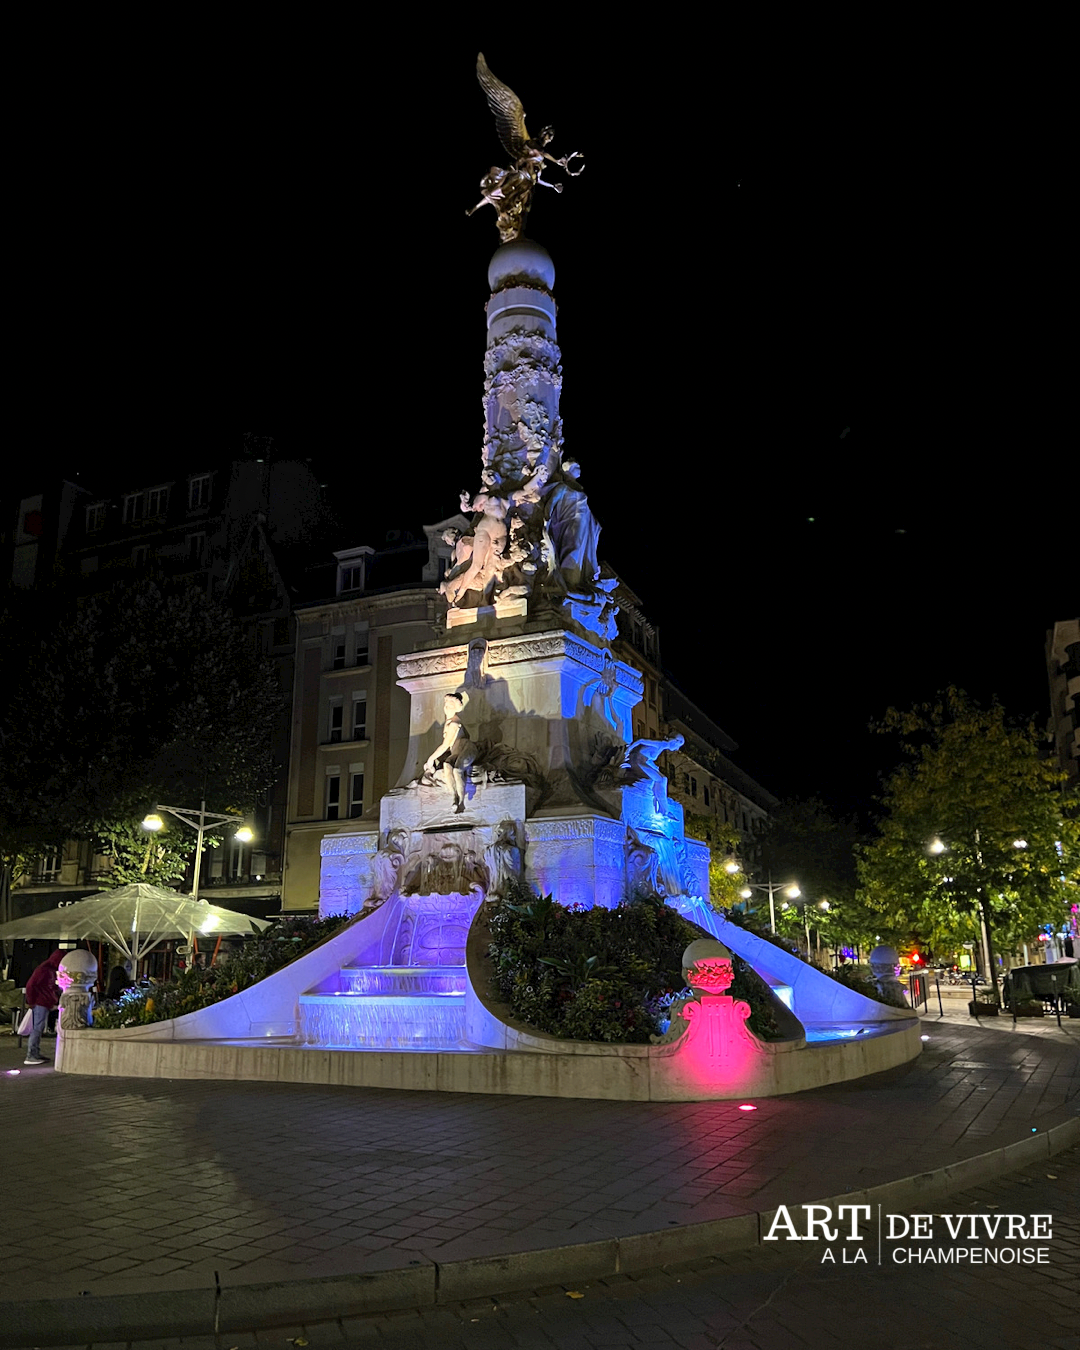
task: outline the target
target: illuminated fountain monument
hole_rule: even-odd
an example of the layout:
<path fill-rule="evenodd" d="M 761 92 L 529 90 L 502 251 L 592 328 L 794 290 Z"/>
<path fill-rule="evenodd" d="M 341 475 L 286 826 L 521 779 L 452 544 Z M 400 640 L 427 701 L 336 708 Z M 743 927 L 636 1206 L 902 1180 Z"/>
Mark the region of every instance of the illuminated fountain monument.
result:
<path fill-rule="evenodd" d="M 571 165 L 548 154 L 549 132 L 530 140 L 519 101 L 479 61 L 479 74 L 513 163 L 484 177 L 482 202 L 495 206 L 502 241 L 489 266 L 484 434 L 477 490 L 461 499 L 471 527 L 452 536 L 453 560 L 441 587 L 447 603 L 444 634 L 429 647 L 399 657 L 398 679 L 411 698 L 410 740 L 403 772 L 372 815 L 323 840 L 319 913 L 356 915 L 354 923 L 278 972 L 224 1001 L 177 1019 L 117 1031 L 71 1030 L 57 1052 L 57 1067 L 65 1072 L 176 1077 L 230 1077 L 426 1089 L 655 1100 L 689 1100 L 789 1092 L 884 1070 L 919 1053 L 918 1023 L 910 1013 L 865 999 L 790 954 L 725 922 L 708 905 L 708 849 L 684 835 L 682 808 L 669 799 L 659 759 L 682 741 L 633 740 L 631 714 L 642 693 L 641 676 L 612 655 L 616 610 L 597 558 L 599 529 L 576 462 L 564 449 L 559 406 L 562 372 L 556 338 L 553 262 L 543 248 L 521 236 L 532 194 L 547 164 Z M 490 994 L 484 907 L 501 903 L 519 881 L 563 903 L 613 907 L 642 895 L 661 899 L 698 924 L 703 936 L 684 955 L 687 994 L 660 1043 L 620 1045 L 562 1041 L 514 1022 Z M 733 952 L 747 960 L 789 1004 L 775 1009 L 785 1039 L 765 1043 L 748 1030 L 748 1005 L 727 995 Z"/>
<path fill-rule="evenodd" d="M 556 896 L 560 903 L 614 906 L 644 891 L 690 907 L 707 892 L 708 849 L 684 836 L 681 807 L 670 801 L 656 758 L 677 742 L 633 741 L 630 713 L 643 694 L 640 674 L 611 655 L 616 610 L 597 558 L 599 527 L 580 481 L 580 468 L 564 451 L 559 406 L 562 373 L 555 326 L 554 267 L 543 247 L 519 238 L 498 248 L 490 266 L 485 391 L 486 416 L 478 492 L 461 497 L 473 528 L 455 537 L 453 562 L 441 587 L 448 604 L 445 642 L 399 658 L 399 681 L 411 696 L 410 747 L 399 783 L 381 801 L 377 822 L 323 840 L 320 913 L 379 913 L 380 937 L 359 963 L 302 1000 L 304 1033 L 321 1044 L 445 1047 L 465 1040 L 465 937 L 483 900 L 499 900 L 515 878 Z"/>

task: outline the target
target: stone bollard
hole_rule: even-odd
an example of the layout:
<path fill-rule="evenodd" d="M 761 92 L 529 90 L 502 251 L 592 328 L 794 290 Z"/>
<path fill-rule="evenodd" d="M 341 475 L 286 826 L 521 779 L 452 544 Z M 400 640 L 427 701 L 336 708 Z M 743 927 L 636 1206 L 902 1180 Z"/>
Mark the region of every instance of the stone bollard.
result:
<path fill-rule="evenodd" d="M 904 986 L 897 977 L 899 966 L 899 956 L 895 949 L 886 945 L 879 945 L 871 951 L 868 958 L 870 970 L 880 992 L 883 996 L 891 994 L 906 1002 Z"/>
<path fill-rule="evenodd" d="M 59 1007 L 58 1032 L 85 1029 L 91 1025 L 94 996 L 90 989 L 97 975 L 98 965 L 96 958 L 86 950 L 77 949 L 66 954 L 58 969 L 57 982 L 62 990 Z"/>

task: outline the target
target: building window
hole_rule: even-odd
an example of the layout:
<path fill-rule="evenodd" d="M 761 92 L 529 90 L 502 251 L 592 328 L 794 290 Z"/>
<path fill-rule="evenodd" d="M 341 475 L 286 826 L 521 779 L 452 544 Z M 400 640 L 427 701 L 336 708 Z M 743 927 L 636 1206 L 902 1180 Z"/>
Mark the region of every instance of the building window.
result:
<path fill-rule="evenodd" d="M 326 820 L 339 820 L 340 808 L 340 774 L 328 774 L 326 780 Z"/>
<path fill-rule="evenodd" d="M 286 616 L 273 620 L 273 643 L 275 647 L 287 646 L 290 642 L 290 621 Z"/>
<path fill-rule="evenodd" d="M 358 666 L 363 666 L 369 664 L 369 630 L 366 625 L 362 627 L 357 627 L 355 631 L 355 654 L 354 663 Z"/>
<path fill-rule="evenodd" d="M 349 818 L 359 818 L 363 813 L 364 777 L 363 772 L 355 772 L 350 775 L 350 791 Z"/>
<path fill-rule="evenodd" d="M 343 730 L 343 704 L 341 698 L 331 702 L 329 708 L 328 739 L 332 743 L 341 741 Z"/>
<path fill-rule="evenodd" d="M 147 514 L 151 517 L 160 517 L 165 515 L 167 511 L 169 498 L 169 489 L 166 485 L 149 490 L 147 497 Z"/>
<path fill-rule="evenodd" d="M 62 854 L 60 850 L 46 855 L 39 861 L 36 879 L 39 883 L 52 883 L 59 880 L 62 864 Z"/>
<path fill-rule="evenodd" d="M 692 797 L 696 798 L 698 794 L 698 786 L 696 778 L 690 775 L 689 779 L 690 793 Z"/>
<path fill-rule="evenodd" d="M 344 633 L 332 636 L 332 658 L 331 665 L 332 669 L 343 669 L 346 665 L 346 638 Z"/>
<path fill-rule="evenodd" d="M 359 590 L 363 588 L 363 565 L 353 565 L 341 568 L 339 591 Z"/>
<path fill-rule="evenodd" d="M 353 703 L 353 715 L 352 740 L 361 741 L 367 739 L 366 728 L 366 716 L 367 704 L 365 698 L 356 698 Z"/>
<path fill-rule="evenodd" d="M 122 518 L 124 524 L 134 524 L 144 519 L 146 507 L 146 493 L 139 492 L 125 495 L 123 499 L 123 513 Z"/>
<path fill-rule="evenodd" d="M 703 799 L 705 807 L 709 809 L 711 800 L 710 795 L 710 790 L 708 786 L 703 786 Z"/>
<path fill-rule="evenodd" d="M 241 841 L 231 840 L 229 849 L 227 876 L 232 880 L 237 880 L 244 876 L 247 870 L 245 866 L 245 846 Z"/>
<path fill-rule="evenodd" d="M 106 503 L 98 503 L 86 508 L 86 533 L 92 533 L 102 530 L 105 524 L 106 508 Z"/>
<path fill-rule="evenodd" d="M 208 473 L 190 478 L 188 484 L 188 509 L 193 510 L 208 506 L 210 498 L 211 477 Z"/>
<path fill-rule="evenodd" d="M 186 541 L 187 547 L 187 558 L 190 565 L 197 566 L 203 566 L 206 552 L 207 538 L 205 533 L 188 534 Z"/>
<path fill-rule="evenodd" d="M 133 548 L 132 555 L 132 564 L 134 568 L 141 570 L 149 567 L 150 553 L 149 547 L 145 545 L 141 545 Z"/>

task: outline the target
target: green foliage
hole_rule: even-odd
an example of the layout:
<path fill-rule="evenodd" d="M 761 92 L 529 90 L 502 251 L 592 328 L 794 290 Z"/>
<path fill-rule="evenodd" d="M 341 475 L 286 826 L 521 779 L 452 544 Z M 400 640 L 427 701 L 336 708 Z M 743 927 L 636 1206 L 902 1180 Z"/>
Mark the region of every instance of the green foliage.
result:
<path fill-rule="evenodd" d="M 741 834 L 734 825 L 721 820 L 716 816 L 686 812 L 684 816 L 685 836 L 707 843 L 710 849 L 709 878 L 709 902 L 717 912 L 724 913 L 731 908 L 743 904 L 739 892 L 745 887 L 747 878 L 743 871 L 729 872 L 724 865 L 737 860 L 742 848 Z"/>
<path fill-rule="evenodd" d="M 105 1003 L 94 1009 L 93 1024 L 96 1029 L 113 1029 L 150 1023 L 175 1018 L 211 1005 L 244 990 L 313 948 L 353 921 L 349 917 L 334 916 L 324 919 L 302 918 L 277 920 L 257 936 L 246 939 L 238 950 L 210 969 L 195 968 L 182 972 L 171 980 L 130 990 L 116 1003 Z"/>
<path fill-rule="evenodd" d="M 186 871 L 188 858 L 195 852 L 196 838 L 193 831 L 179 832 L 183 827 L 151 834 L 129 819 L 116 822 L 103 822 L 96 832 L 95 851 L 109 860 L 110 871 L 103 884 L 109 887 L 119 887 L 141 882 L 166 887 L 172 882 L 182 879 Z M 216 841 L 204 840 L 204 845 Z"/>
<path fill-rule="evenodd" d="M 612 1042 L 645 1043 L 662 1028 L 670 1003 L 684 985 L 680 964 L 684 949 L 702 934 L 668 906 L 645 899 L 615 909 L 562 907 L 550 896 L 536 897 L 523 888 L 497 910 L 491 921 L 492 942 L 490 948 L 496 991 L 509 1004 L 512 1017 L 560 1038 Z M 751 1003 L 750 1027 L 768 1040 L 778 1035 L 767 988 L 755 973 L 736 959 L 735 993 Z"/>
<path fill-rule="evenodd" d="M 0 673 L 6 693 L 0 716 L 4 753 L 0 767 L 0 855 L 9 861 L 55 848 L 66 839 L 106 836 L 138 821 L 155 802 L 210 800 L 216 808 L 245 813 L 273 780 L 272 735 L 283 701 L 273 663 L 255 654 L 252 643 L 230 613 L 193 586 L 147 577 L 82 600 L 63 586 L 26 593 L 12 587 L 0 623 Z M 127 843 L 113 854 L 124 868 L 138 866 Z"/>
<path fill-rule="evenodd" d="M 1046 922 L 1059 922 L 1080 898 L 1080 792 L 1063 788 L 1064 776 L 1043 753 L 1045 737 L 1034 725 L 1010 723 L 999 703 L 982 709 L 960 691 L 951 688 L 934 702 L 903 713 L 890 708 L 879 730 L 899 734 L 906 759 L 886 782 L 878 837 L 862 851 L 859 867 L 863 898 L 881 918 L 881 926 L 941 949 L 978 939 L 980 908 L 986 913 L 996 944 L 1009 950 Z M 929 847 L 938 838 L 946 850 L 935 855 Z"/>

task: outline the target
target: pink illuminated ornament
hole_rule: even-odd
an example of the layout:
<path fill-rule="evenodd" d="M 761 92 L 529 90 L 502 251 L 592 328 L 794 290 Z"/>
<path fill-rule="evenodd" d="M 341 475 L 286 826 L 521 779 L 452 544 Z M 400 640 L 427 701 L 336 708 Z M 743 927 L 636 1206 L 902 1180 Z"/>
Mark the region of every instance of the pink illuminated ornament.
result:
<path fill-rule="evenodd" d="M 695 991 L 700 990 L 707 993 L 718 994 L 724 993 L 732 983 L 734 976 L 733 965 L 730 960 L 718 959 L 703 959 L 696 962 L 693 968 L 687 972 L 688 982 Z"/>
<path fill-rule="evenodd" d="M 691 988 L 698 994 L 723 994 L 734 979 L 733 954 L 725 945 L 713 939 L 698 939 L 690 944 L 683 953 L 682 961 L 684 977 Z"/>
<path fill-rule="evenodd" d="M 758 1109 L 756 1106 L 749 1104 L 741 1104 L 738 1109 L 742 1111 L 754 1111 Z"/>

